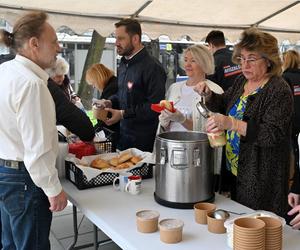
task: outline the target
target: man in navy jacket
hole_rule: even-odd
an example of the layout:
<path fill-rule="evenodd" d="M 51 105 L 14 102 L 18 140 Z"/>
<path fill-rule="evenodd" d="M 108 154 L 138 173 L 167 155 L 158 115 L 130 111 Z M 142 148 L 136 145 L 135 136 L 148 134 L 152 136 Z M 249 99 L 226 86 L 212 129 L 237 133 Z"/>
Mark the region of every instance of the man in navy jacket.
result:
<path fill-rule="evenodd" d="M 207 77 L 222 87 L 225 92 L 234 82 L 236 77 L 241 74 L 241 70 L 240 66 L 233 63 L 232 60 L 232 51 L 226 48 L 225 39 L 223 32 L 218 30 L 212 30 L 207 36 L 205 42 L 208 44 L 209 48 L 213 54 L 215 62 L 215 73 Z"/>
<path fill-rule="evenodd" d="M 118 90 L 117 94 L 110 98 L 110 101 L 105 100 L 105 105 L 108 111 L 112 113 L 112 117 L 106 121 L 107 126 L 120 121 L 120 136 L 118 142 L 117 148 L 121 150 L 133 147 L 137 148 L 143 151 L 152 151 L 158 124 L 158 114 L 151 110 L 151 104 L 160 102 L 165 96 L 165 90 L 166 74 L 160 63 L 154 58 L 150 56 L 141 42 L 141 27 L 137 20 L 131 19 L 124 19 L 115 24 L 116 30 L 116 45 L 118 54 L 123 56 L 118 69 Z"/>

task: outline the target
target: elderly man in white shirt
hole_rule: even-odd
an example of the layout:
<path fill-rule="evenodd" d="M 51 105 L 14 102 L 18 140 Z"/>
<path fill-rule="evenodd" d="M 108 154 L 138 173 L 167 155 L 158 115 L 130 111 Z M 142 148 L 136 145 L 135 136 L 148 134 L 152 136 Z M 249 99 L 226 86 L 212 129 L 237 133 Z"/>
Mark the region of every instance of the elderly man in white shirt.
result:
<path fill-rule="evenodd" d="M 55 109 L 53 100 L 47 88 L 48 74 L 43 70 L 54 65 L 59 48 L 55 31 L 47 21 L 47 15 L 43 12 L 34 12 L 21 17 L 16 23 L 12 33 L 2 30 L 0 40 L 17 52 L 17 56 L 14 60 L 4 63 L 0 67 L 0 80 L 1 84 L 0 99 L 1 112 L 0 127 L 0 204 L 2 231 L 2 241 L 3 249 L 19 249 L 42 250 L 50 249 L 49 234 L 53 211 L 59 211 L 65 208 L 67 200 L 59 180 L 55 164 L 58 148 L 57 130 L 55 124 Z"/>

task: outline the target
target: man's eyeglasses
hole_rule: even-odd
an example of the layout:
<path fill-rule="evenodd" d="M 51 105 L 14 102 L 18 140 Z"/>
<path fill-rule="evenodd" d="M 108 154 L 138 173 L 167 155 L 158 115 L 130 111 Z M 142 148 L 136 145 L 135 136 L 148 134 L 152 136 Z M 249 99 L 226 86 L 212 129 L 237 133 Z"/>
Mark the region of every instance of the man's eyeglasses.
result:
<path fill-rule="evenodd" d="M 240 57 L 236 57 L 237 60 L 239 65 L 247 63 L 250 65 L 255 65 L 258 60 L 265 59 L 264 57 L 256 58 L 252 57 L 248 58 Z"/>

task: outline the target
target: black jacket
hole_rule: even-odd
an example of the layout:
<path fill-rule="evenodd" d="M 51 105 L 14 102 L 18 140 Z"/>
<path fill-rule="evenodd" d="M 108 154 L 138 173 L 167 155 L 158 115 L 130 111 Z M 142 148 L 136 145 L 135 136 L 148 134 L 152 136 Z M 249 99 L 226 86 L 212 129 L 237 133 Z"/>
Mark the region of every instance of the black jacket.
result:
<path fill-rule="evenodd" d="M 92 141 L 95 135 L 93 126 L 91 122 L 84 112 L 76 106 L 69 100 L 67 98 L 63 92 L 53 81 L 54 80 L 48 79 L 48 88 L 51 94 L 55 104 L 56 115 L 57 125 L 62 125 L 68 129 L 69 131 L 78 136 L 81 140 L 86 141 Z"/>
<path fill-rule="evenodd" d="M 299 167 L 295 167 L 293 179 L 291 188 L 290 192 L 298 194 L 300 194 L 300 176 Z"/>
<path fill-rule="evenodd" d="M 118 71 L 118 94 L 111 98 L 114 107 L 125 111 L 124 114 L 124 118 L 120 122 L 120 137 L 118 143 L 118 147 L 121 151 L 127 148 L 134 147 L 144 151 L 152 151 L 158 123 L 158 114 L 151 110 L 151 103 L 159 103 L 165 96 L 165 90 L 166 74 L 160 63 L 154 58 L 149 55 L 144 47 L 139 53 L 129 60 L 122 57 Z"/>
<path fill-rule="evenodd" d="M 283 77 L 287 82 L 290 86 L 293 92 L 294 98 L 294 110 L 293 131 L 293 139 L 295 144 L 297 144 L 293 146 L 298 148 L 295 152 L 297 154 L 299 153 L 298 146 L 298 135 L 300 131 L 300 69 L 286 69 L 283 74 Z M 293 179 L 293 183 L 291 188 L 291 192 L 295 193 L 300 194 L 300 181 L 299 164 L 296 162 L 295 167 L 295 171 Z M 296 155 L 295 157 L 295 161 L 299 159 Z"/>
<path fill-rule="evenodd" d="M 285 70 L 282 76 L 287 82 L 290 86 L 293 92 L 294 96 L 294 110 L 295 114 L 294 121 L 294 128 L 299 134 L 300 128 L 300 69 L 289 69 Z"/>
<path fill-rule="evenodd" d="M 214 74 L 207 77 L 210 80 L 216 83 L 222 87 L 224 91 L 228 89 L 231 85 L 232 86 L 237 76 L 241 74 L 241 70 L 240 67 L 232 62 L 232 53 L 229 49 L 225 48 L 216 51 L 213 56 L 214 56 L 215 66 L 215 72 Z"/>

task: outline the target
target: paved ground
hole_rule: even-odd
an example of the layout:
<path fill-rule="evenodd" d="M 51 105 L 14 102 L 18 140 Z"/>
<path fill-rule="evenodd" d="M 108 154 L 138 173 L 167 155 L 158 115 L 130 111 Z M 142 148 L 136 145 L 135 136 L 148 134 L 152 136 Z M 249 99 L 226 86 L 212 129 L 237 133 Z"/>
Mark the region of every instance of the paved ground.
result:
<path fill-rule="evenodd" d="M 66 250 L 70 246 L 73 241 L 73 236 L 74 234 L 73 229 L 72 206 L 70 202 L 67 207 L 62 212 L 54 213 L 52 223 L 50 236 L 51 246 L 51 250 Z M 76 246 L 93 242 L 93 224 L 78 210 L 78 217 L 79 233 L 78 240 Z M 109 243 L 104 246 L 101 246 L 101 250 L 122 250 L 117 245 L 113 243 Z M 105 239 L 109 238 L 106 235 L 99 231 L 98 234 L 98 239 Z M 84 248 L 87 250 L 94 250 L 94 247 Z"/>

